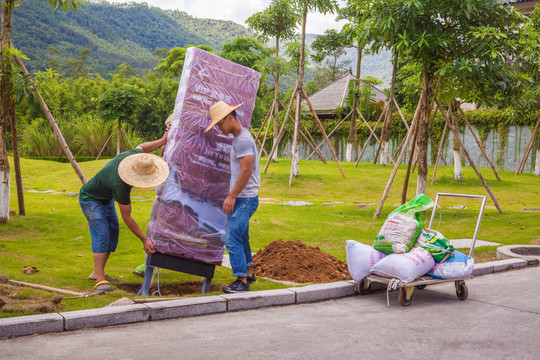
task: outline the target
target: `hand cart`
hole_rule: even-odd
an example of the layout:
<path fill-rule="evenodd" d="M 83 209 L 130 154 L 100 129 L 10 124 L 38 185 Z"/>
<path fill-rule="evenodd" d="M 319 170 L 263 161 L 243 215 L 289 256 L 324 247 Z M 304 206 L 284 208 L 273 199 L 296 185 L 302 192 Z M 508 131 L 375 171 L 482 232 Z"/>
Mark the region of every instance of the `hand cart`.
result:
<path fill-rule="evenodd" d="M 371 274 L 359 282 L 356 286 L 356 291 L 363 295 L 367 294 L 371 292 L 371 283 L 378 283 L 387 285 L 387 291 L 394 290 L 399 290 L 399 303 L 403 306 L 409 306 L 412 302 L 413 289 L 423 289 L 428 285 L 446 282 L 455 282 L 457 299 L 464 301 L 468 296 L 468 290 L 464 280 L 472 278 L 472 275 L 466 277 L 447 279 L 436 279 L 429 276 L 422 276 L 410 282 L 405 282 L 398 279 L 393 279 Z M 451 197 L 474 198 L 482 200 L 470 249 L 469 256 L 472 257 L 475 245 L 486 202 L 486 196 L 448 193 L 437 193 L 428 228 L 432 228 L 440 196 Z"/>

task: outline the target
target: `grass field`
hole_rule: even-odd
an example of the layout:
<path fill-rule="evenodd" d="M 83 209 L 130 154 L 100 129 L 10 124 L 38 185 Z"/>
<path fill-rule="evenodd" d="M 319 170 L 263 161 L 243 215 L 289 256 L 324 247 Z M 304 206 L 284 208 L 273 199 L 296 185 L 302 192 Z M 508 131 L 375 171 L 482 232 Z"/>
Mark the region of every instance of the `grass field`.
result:
<path fill-rule="evenodd" d="M 405 166 L 399 171 L 381 214 L 376 220 L 373 216 L 393 168 L 362 162 L 356 169 L 352 163 L 342 163 L 346 177 L 342 178 L 336 163 L 300 161 L 300 176 L 288 187 L 290 160 L 281 158 L 278 163 L 272 163 L 267 173 L 261 175 L 260 205 L 250 224 L 252 250 L 257 251 L 275 239 L 303 241 L 345 261 L 345 240 L 353 239 L 370 245 L 386 217 L 400 202 Z M 24 182 L 24 192 L 27 216 L 12 215 L 8 224 L 0 225 L 0 273 L 13 279 L 83 292 L 91 291 L 94 283 L 86 279 L 93 267 L 90 237 L 86 220 L 80 210 L 76 194 L 81 185 L 70 164 L 45 161 L 21 159 Z M 480 169 L 505 214 L 499 214 L 489 196 L 478 238 L 505 244 L 540 244 L 540 212 L 523 208 L 540 208 L 540 177 L 527 174 L 517 176 L 507 171 L 499 171 L 502 181 L 498 182 L 490 169 Z M 479 200 L 469 200 L 445 198 L 441 202 L 441 217 L 439 229 L 448 239 L 472 237 L 480 204 Z M 130 272 L 143 261 L 142 243 L 120 222 L 120 240 L 117 252 L 111 255 L 106 270 L 111 276 L 121 276 L 121 282 L 138 287 L 143 280 Z M 435 184 L 431 186 L 429 175 L 427 195 L 434 199 L 437 192 L 488 195 L 472 168 L 464 168 L 464 182 L 453 181 L 453 168 L 439 167 Z M 123 296 L 135 297 L 132 293 L 118 290 L 105 295 L 88 298 L 63 300 L 55 310 L 76 310 L 103 306 Z M 150 216 L 150 210 L 154 195 L 154 190 L 133 189 L 133 216 L 144 232 Z M 159 280 L 162 285 L 201 280 L 199 278 L 162 269 Z M 91 178 L 108 160 L 80 163 L 87 180 Z M 230 269 L 218 267 L 214 280 L 217 285 L 232 281 Z M 258 281 L 252 288 L 258 290 L 284 287 L 284 285 L 268 281 Z M 299 207 L 281 206 L 277 203 L 292 200 L 311 202 L 313 206 Z M 415 195 L 417 174 L 412 174 L 407 200 Z M 476 253 L 480 259 L 483 252 L 492 257 L 495 247 L 477 248 Z M 11 210 L 17 210 L 15 183 L 12 179 Z M 33 266 L 40 270 L 33 275 L 22 274 L 23 266 Z M 30 313 L 22 308 L 20 313 L 0 313 L 0 317 Z M 455 205 L 465 205 L 467 209 L 449 209 Z M 263 170 L 266 158 L 260 163 Z"/>

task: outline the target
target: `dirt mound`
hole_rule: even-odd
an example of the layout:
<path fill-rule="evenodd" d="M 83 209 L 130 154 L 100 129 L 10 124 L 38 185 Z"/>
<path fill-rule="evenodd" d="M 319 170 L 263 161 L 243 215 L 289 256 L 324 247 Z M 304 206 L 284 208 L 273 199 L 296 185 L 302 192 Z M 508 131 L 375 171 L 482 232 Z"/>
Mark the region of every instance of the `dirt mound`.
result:
<path fill-rule="evenodd" d="M 255 254 L 253 258 L 254 264 L 253 268 L 256 275 L 276 280 L 289 281 L 297 283 L 322 283 L 345 280 L 351 279 L 346 263 L 337 259 L 333 256 L 322 252 L 318 247 L 309 246 L 298 240 L 292 241 L 283 241 L 279 239 L 272 242 L 267 246 Z"/>

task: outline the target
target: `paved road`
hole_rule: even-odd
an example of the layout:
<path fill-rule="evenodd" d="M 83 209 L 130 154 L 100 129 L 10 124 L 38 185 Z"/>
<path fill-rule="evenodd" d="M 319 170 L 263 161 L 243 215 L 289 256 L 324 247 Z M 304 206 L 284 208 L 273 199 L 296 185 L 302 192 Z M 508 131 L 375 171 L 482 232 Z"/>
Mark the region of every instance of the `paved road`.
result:
<path fill-rule="evenodd" d="M 412 306 L 404 308 L 397 303 L 397 293 L 390 293 L 390 307 L 386 303 L 386 292 L 310 304 L 279 307 L 121 326 L 42 335 L 0 340 L 0 359 L 200 359 L 478 359 L 540 359 L 540 267 L 529 267 L 524 269 L 479 276 L 468 281 L 469 299 L 463 302 L 456 298 L 453 283 L 437 284 L 415 292 Z"/>

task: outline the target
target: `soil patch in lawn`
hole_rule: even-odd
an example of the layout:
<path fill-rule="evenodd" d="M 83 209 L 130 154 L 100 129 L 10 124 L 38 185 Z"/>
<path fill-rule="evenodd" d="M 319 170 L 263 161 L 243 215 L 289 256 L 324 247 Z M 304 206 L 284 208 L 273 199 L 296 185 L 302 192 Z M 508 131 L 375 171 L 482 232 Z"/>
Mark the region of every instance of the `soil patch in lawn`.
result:
<path fill-rule="evenodd" d="M 175 296 L 181 296 L 193 294 L 201 294 L 203 282 L 191 281 L 192 282 L 176 283 L 159 283 L 159 291 L 162 296 L 174 295 Z M 141 283 L 121 283 L 116 287 L 129 293 L 135 294 L 139 291 L 141 287 Z M 210 292 L 218 291 L 222 291 L 223 284 L 216 284 L 212 283 L 210 287 Z M 150 288 L 149 294 L 152 294 L 153 292 L 158 290 L 157 283 L 153 282 Z"/>
<path fill-rule="evenodd" d="M 14 285 L 9 283 L 7 276 L 0 275 L 0 311 L 8 313 L 48 313 L 56 310 L 63 298 L 59 295 Z"/>
<path fill-rule="evenodd" d="M 254 264 L 253 269 L 255 274 L 262 277 L 278 280 L 299 283 L 324 283 L 351 279 L 347 267 L 346 263 L 337 259 L 333 256 L 323 252 L 317 247 L 309 246 L 298 240 L 292 241 L 283 241 L 279 239 L 272 242 L 263 249 L 258 251 L 253 258 Z"/>

